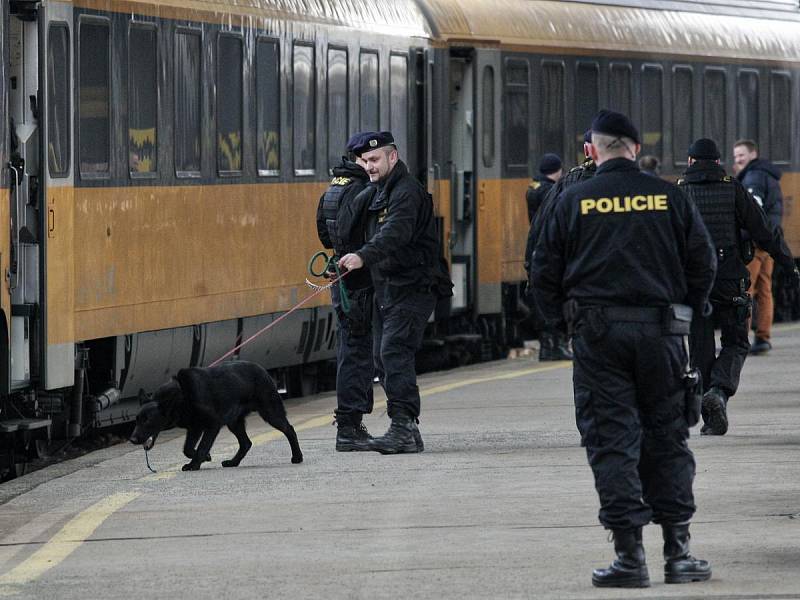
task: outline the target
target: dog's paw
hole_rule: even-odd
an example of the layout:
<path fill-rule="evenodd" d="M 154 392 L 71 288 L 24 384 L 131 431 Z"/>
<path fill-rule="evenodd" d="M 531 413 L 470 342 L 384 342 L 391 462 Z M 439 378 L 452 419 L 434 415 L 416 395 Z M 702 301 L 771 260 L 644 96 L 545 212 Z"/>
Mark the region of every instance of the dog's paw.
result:
<path fill-rule="evenodd" d="M 298 464 L 303 462 L 303 456 L 302 454 L 298 456 L 292 456 L 291 461 L 294 464 Z"/>
<path fill-rule="evenodd" d="M 195 462 L 193 461 L 186 464 L 182 466 L 182 471 L 194 471 L 199 470 L 201 464 L 197 463 L 193 463 Z"/>
<path fill-rule="evenodd" d="M 207 454 L 205 458 L 204 457 L 203 462 L 210 462 L 212 461 L 211 456 L 210 454 Z"/>
<path fill-rule="evenodd" d="M 239 464 L 239 462 L 232 460 L 223 460 L 221 463 L 222 467 L 237 467 Z"/>

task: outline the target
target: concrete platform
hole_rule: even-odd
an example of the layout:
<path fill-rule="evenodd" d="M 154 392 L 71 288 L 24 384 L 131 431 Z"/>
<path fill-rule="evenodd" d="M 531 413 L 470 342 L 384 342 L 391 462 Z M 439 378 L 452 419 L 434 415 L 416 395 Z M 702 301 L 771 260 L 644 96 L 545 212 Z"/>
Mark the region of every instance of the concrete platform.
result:
<path fill-rule="evenodd" d="M 288 443 L 254 416 L 248 426 L 256 444 L 239 469 L 221 469 L 219 460 L 233 454 L 234 436 L 222 434 L 212 452 L 214 462 L 193 473 L 180 473 L 182 437 L 163 434 L 149 457 L 158 474 L 147 472 L 143 450 L 122 445 L 37 472 L 0 487 L 0 595 L 39 599 L 194 598 L 386 599 L 409 598 L 667 598 L 784 599 L 800 597 L 800 325 L 776 327 L 771 354 L 748 359 L 740 392 L 730 404 L 731 431 L 722 438 L 700 437 L 696 428 L 691 441 L 698 463 L 695 491 L 699 508 L 693 527 L 693 554 L 713 562 L 714 579 L 704 584 L 670 585 L 663 584 L 659 528 L 650 525 L 644 534 L 653 586 L 646 590 L 598 590 L 590 585 L 591 568 L 608 565 L 613 551 L 596 519 L 598 500 L 575 426 L 569 363 L 538 363 L 529 356 L 422 377 L 424 454 L 391 457 L 372 453 L 336 453 L 330 415 L 336 400 L 329 394 L 290 403 L 290 417 L 299 433 L 306 462 L 292 466 Z M 387 423 L 382 402 L 366 422 L 373 433 L 382 433 Z"/>

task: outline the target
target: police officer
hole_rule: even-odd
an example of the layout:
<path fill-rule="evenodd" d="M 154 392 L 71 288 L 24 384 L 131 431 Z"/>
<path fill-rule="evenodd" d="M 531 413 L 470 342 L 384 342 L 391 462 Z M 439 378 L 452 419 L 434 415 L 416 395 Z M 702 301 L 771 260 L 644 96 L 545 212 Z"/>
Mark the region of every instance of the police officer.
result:
<path fill-rule="evenodd" d="M 734 170 L 737 178 L 751 194 L 764 211 L 772 228 L 780 228 L 783 212 L 783 199 L 780 184 L 781 172 L 773 163 L 759 157 L 758 147 L 753 140 L 742 139 L 734 143 Z M 750 273 L 751 287 L 749 292 L 754 298 L 757 304 L 756 332 L 755 339 L 750 352 L 754 354 L 763 354 L 771 349 L 771 329 L 774 312 L 772 284 L 773 260 L 763 249 L 756 249 L 753 260 L 747 265 Z"/>
<path fill-rule="evenodd" d="M 545 198 L 540 209 L 536 214 L 531 224 L 526 246 L 524 267 L 528 276 L 528 294 L 532 295 L 532 285 L 530 281 L 530 274 L 531 260 L 536 240 L 556 201 L 562 192 L 575 184 L 593 177 L 597 167 L 591 157 L 591 129 L 587 129 L 583 137 L 583 148 L 585 159 L 583 163 L 572 168 L 552 186 Z M 573 360 L 573 355 L 569 348 L 569 342 L 563 321 L 551 329 L 545 325 L 540 333 L 540 340 L 539 361 Z"/>
<path fill-rule="evenodd" d="M 548 192 L 561 177 L 563 172 L 561 159 L 557 154 L 547 153 L 541 159 L 539 165 L 539 174 L 533 178 L 526 192 L 526 199 L 529 222 L 533 221 L 534 217 Z"/>
<path fill-rule="evenodd" d="M 699 417 L 699 408 L 687 400 L 685 375 L 688 360 L 682 336 L 689 334 L 690 308 L 703 311 L 716 273 L 714 249 L 698 212 L 675 185 L 640 173 L 635 159 L 640 147 L 639 133 L 624 114 L 603 110 L 593 120 L 591 154 L 598 167 L 594 178 L 563 191 L 544 225 L 533 255 L 532 278 L 537 302 L 552 322 L 560 320 L 562 307 L 574 329 L 574 395 L 577 423 L 600 498 L 600 522 L 613 532 L 616 558 L 609 568 L 595 570 L 591 581 L 597 587 L 645 587 L 650 585 L 642 541 L 642 527 L 652 520 L 662 526 L 666 583 L 678 583 L 710 579 L 711 571 L 707 562 L 693 558 L 689 552 L 689 522 L 695 511 L 692 486 L 696 463 L 687 443 L 689 428 Z"/>
<path fill-rule="evenodd" d="M 371 274 L 375 288 L 375 307 L 373 319 L 373 350 L 376 369 L 387 396 L 387 410 L 392 423 L 385 435 L 373 441 L 369 448 L 385 454 L 422 452 L 424 445 L 417 426 L 420 409 L 420 399 L 415 370 L 415 355 L 422 342 L 426 324 L 436 304 L 437 296 L 451 295 L 452 284 L 440 264 L 441 249 L 435 226 L 432 200 L 400 159 L 391 132 L 365 132 L 353 146 L 354 153 L 364 161 L 371 182 L 377 185 L 377 191 L 368 207 L 367 230 L 368 241 L 357 251 L 344 255 L 338 263 L 341 268 L 356 270 L 366 266 Z"/>
<path fill-rule="evenodd" d="M 372 281 L 368 271 L 360 270 L 349 274 L 344 280 L 349 308 L 348 312 L 344 312 L 338 284 L 331 288 L 332 298 L 339 325 L 337 340 L 337 407 L 334 413 L 337 425 L 336 451 L 352 451 L 367 450 L 372 439 L 362 421 L 363 414 L 371 413 L 373 406 L 373 368 L 371 322 L 373 295 Z M 317 228 L 319 238 L 325 248 L 333 248 L 335 260 L 360 248 L 365 240 L 365 223 L 367 211 L 374 189 L 360 159 L 353 154 L 354 145 L 360 142 L 361 136 L 357 133 L 347 143 L 348 156 L 342 158 L 341 163 L 333 169 L 333 178 L 329 187 L 320 199 L 317 212 Z"/>
<path fill-rule="evenodd" d="M 747 292 L 750 282 L 746 264 L 752 256 L 751 240 L 783 266 L 787 273 L 799 277 L 791 254 L 783 239 L 779 228 L 775 229 L 768 223 L 764 213 L 753 198 L 738 180 L 727 175 L 720 165 L 720 153 L 714 141 L 704 138 L 694 142 L 688 150 L 688 168 L 677 184 L 694 202 L 702 217 L 716 248 L 718 268 L 710 299 L 713 309 L 713 316 L 694 315 L 690 340 L 690 352 L 692 363 L 702 373 L 704 388 L 702 434 L 724 435 L 728 428 L 726 407 L 729 398 L 736 393 L 742 368 L 749 349 L 747 325 L 751 300 Z M 721 351 L 716 357 L 715 322 L 721 330 Z M 748 234 L 749 240 L 741 240 L 741 230 Z"/>

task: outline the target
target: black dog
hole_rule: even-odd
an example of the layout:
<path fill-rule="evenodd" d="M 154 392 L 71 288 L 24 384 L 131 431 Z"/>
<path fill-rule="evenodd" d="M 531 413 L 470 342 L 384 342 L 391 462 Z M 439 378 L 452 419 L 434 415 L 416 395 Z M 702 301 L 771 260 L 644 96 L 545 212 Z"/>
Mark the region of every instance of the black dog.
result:
<path fill-rule="evenodd" d="M 168 382 L 159 387 L 150 399 L 140 390 L 140 400 L 145 402 L 137 415 L 135 428 L 129 439 L 134 444 L 142 444 L 147 451 L 152 448 L 161 429 L 174 425 L 187 429 L 183 453 L 192 460 L 181 468 L 185 471 L 199 469 L 202 462 L 210 461 L 209 451 L 222 426 L 227 426 L 239 441 L 239 448 L 234 457 L 221 463 L 223 467 L 237 467 L 252 445 L 245 428 L 245 417 L 252 411 L 257 411 L 266 422 L 286 435 L 292 450 L 292 463 L 301 463 L 303 458 L 295 430 L 287 419 L 285 408 L 273 380 L 264 368 L 257 364 L 243 361 L 231 361 L 214 367 L 182 369 Z"/>

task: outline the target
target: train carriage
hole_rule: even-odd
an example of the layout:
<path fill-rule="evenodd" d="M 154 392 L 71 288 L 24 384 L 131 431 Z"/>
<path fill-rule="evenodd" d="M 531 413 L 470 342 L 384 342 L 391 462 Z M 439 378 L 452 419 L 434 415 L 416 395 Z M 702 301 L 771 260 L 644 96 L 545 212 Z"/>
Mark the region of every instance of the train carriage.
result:
<path fill-rule="evenodd" d="M 349 133 L 359 129 L 392 129 L 402 157 L 433 193 L 446 257 L 456 284 L 453 300 L 437 311 L 429 333 L 438 349 L 457 348 L 460 360 L 497 356 L 518 334 L 522 256 L 527 227 L 523 197 L 533 163 L 545 152 L 558 152 L 568 164 L 577 161 L 582 133 L 600 106 L 627 111 L 644 133 L 644 151 L 661 159 L 668 177 L 679 174 L 691 139 L 708 135 L 728 149 L 739 136 L 758 139 L 763 154 L 784 169 L 785 231 L 794 251 L 800 253 L 800 221 L 793 206 L 800 189 L 800 157 L 797 150 L 800 46 L 798 6 L 785 0 L 754 2 L 614 2 L 530 0 L 405 0 L 374 5 L 346 1 L 230 0 L 77 0 L 70 2 L 3 1 L 0 95 L 8 118 L 0 120 L 0 181 L 7 196 L 0 213 L 0 441 L 3 473 L 12 476 L 35 440 L 77 437 L 90 429 L 123 423 L 134 417 L 138 389 L 151 390 L 183 366 L 206 365 L 290 309 L 306 295 L 306 262 L 317 249 L 315 207 Z M 311 391 L 334 350 L 335 323 L 328 298 L 321 296 L 235 354 L 273 369 L 293 395 Z"/>

